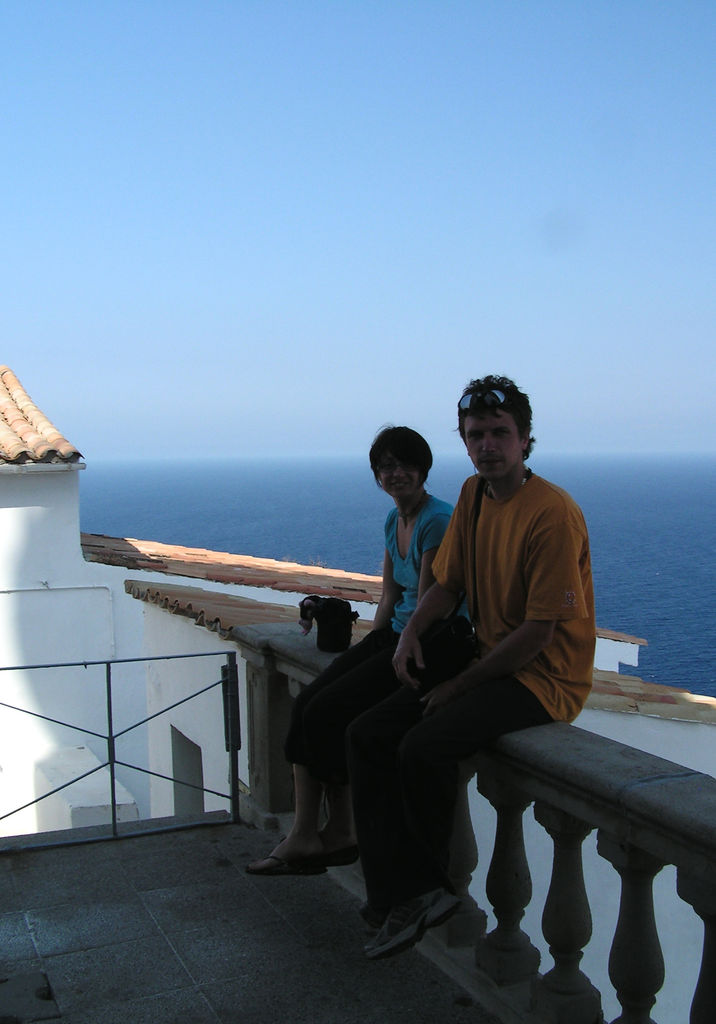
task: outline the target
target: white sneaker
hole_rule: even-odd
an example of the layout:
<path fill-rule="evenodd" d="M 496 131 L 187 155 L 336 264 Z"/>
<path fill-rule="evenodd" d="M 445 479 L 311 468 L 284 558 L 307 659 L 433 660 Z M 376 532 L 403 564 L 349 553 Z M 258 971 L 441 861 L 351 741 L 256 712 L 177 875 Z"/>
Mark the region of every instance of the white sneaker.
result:
<path fill-rule="evenodd" d="M 442 887 L 399 904 L 392 908 L 378 934 L 364 946 L 364 952 L 369 959 L 376 959 L 391 956 L 411 947 L 421 939 L 426 929 L 443 923 L 457 910 L 460 904 L 459 898 Z"/>
<path fill-rule="evenodd" d="M 430 903 L 425 921 L 426 928 L 431 928 L 445 923 L 458 909 L 461 904 L 461 900 L 455 895 L 446 890 L 441 888 L 433 891 L 422 898 L 430 898 Z"/>

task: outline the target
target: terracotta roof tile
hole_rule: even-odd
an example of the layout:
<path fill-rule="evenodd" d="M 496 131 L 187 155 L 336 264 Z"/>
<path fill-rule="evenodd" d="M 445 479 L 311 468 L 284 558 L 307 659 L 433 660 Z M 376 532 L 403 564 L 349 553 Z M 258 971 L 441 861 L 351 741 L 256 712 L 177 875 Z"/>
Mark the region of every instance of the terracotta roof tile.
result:
<path fill-rule="evenodd" d="M 378 603 L 381 591 L 381 581 L 379 577 L 264 558 L 171 545 L 131 538 L 113 538 L 102 535 L 82 534 L 81 539 L 85 560 L 124 567 L 131 570 L 140 569 L 228 584 L 238 584 L 286 592 L 340 597 L 355 602 Z"/>
<path fill-rule="evenodd" d="M 636 637 L 602 627 L 597 627 L 597 635 L 600 637 L 617 641 L 624 641 L 641 646 L 648 646 L 648 640 Z"/>
<path fill-rule="evenodd" d="M 298 603 L 290 605 L 263 602 L 228 594 L 179 585 L 148 583 L 144 581 L 130 579 L 125 581 L 125 591 L 135 598 L 156 605 L 172 614 L 181 615 L 193 619 L 196 623 L 226 637 L 235 626 L 283 622 L 294 624 L 298 630 Z M 358 622 L 357 627 L 359 636 L 370 628 L 370 623 Z"/>
<path fill-rule="evenodd" d="M 31 463 L 77 463 L 81 458 L 81 454 L 57 429 L 32 401 L 12 371 L 7 366 L 0 366 L 0 463 L 22 464 Z"/>
<path fill-rule="evenodd" d="M 635 676 L 595 669 L 593 675 L 593 688 L 586 707 L 599 710 L 625 711 L 675 719 L 716 723 L 716 699 L 705 695 L 693 694 L 686 689 L 649 682 Z"/>

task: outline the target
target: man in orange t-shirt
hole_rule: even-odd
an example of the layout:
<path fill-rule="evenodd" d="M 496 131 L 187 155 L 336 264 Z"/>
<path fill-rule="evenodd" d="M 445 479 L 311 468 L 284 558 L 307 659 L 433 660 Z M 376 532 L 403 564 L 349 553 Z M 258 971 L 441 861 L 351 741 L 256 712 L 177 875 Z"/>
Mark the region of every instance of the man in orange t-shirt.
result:
<path fill-rule="evenodd" d="M 403 688 L 354 722 L 348 733 L 348 753 L 357 832 L 368 898 L 363 915 L 382 927 L 364 949 L 371 959 L 389 956 L 413 945 L 427 929 L 445 920 L 460 906 L 447 877 L 450 835 L 458 786 L 458 762 L 504 733 L 557 720 L 573 721 L 590 691 L 595 641 L 594 609 L 588 535 L 582 512 L 566 492 L 534 474 L 524 465 L 534 443 L 529 398 L 507 377 L 488 377 L 470 382 L 458 404 L 458 427 L 478 476 L 467 480 L 433 564 L 435 580 L 403 631 L 392 662 Z M 450 614 L 465 594 L 477 635 L 479 656 L 458 674 L 422 694 L 417 674 L 424 666 L 419 636 L 431 625 Z"/>

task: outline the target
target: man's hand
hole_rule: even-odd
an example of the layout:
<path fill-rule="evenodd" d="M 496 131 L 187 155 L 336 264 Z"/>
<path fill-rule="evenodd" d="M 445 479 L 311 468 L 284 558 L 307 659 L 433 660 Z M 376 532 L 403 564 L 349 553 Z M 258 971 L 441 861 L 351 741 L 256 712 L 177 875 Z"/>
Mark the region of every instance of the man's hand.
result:
<path fill-rule="evenodd" d="M 392 665 L 397 677 L 401 683 L 416 690 L 420 688 L 421 682 L 410 673 L 412 668 L 421 669 L 425 667 L 423 658 L 422 649 L 418 636 L 406 626 L 402 632 L 392 660 Z"/>
<path fill-rule="evenodd" d="M 424 706 L 423 717 L 428 717 L 453 700 L 461 693 L 463 692 L 465 687 L 459 681 L 459 677 L 453 677 L 437 685 L 427 694 L 420 700 Z"/>
<path fill-rule="evenodd" d="M 419 636 L 433 623 L 447 616 L 459 602 L 461 596 L 445 589 L 435 581 L 422 596 L 418 606 L 402 632 L 392 660 L 392 665 L 397 677 L 401 683 L 416 690 L 420 689 L 421 683 L 412 673 L 425 667 Z"/>

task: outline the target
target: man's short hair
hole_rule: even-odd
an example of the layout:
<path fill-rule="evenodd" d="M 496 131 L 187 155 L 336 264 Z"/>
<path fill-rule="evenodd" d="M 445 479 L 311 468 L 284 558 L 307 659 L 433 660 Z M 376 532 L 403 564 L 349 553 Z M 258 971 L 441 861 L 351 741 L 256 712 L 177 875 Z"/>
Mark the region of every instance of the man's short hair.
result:
<path fill-rule="evenodd" d="M 419 471 L 422 477 L 422 483 L 426 480 L 433 461 L 432 453 L 427 441 L 416 431 L 406 426 L 386 426 L 379 431 L 374 440 L 369 453 L 370 464 L 376 480 L 380 486 L 379 466 L 385 457 L 390 455 L 396 460 Z"/>
<path fill-rule="evenodd" d="M 521 437 L 529 438 L 524 457 L 528 458 L 534 447 L 535 439 L 531 434 L 532 428 L 532 412 L 528 396 L 519 389 L 511 379 L 503 376 L 489 375 L 483 378 L 472 380 L 464 389 L 458 405 L 458 428 L 461 438 L 465 440 L 464 422 L 467 415 L 491 412 L 500 409 L 508 413 L 513 417 Z"/>

